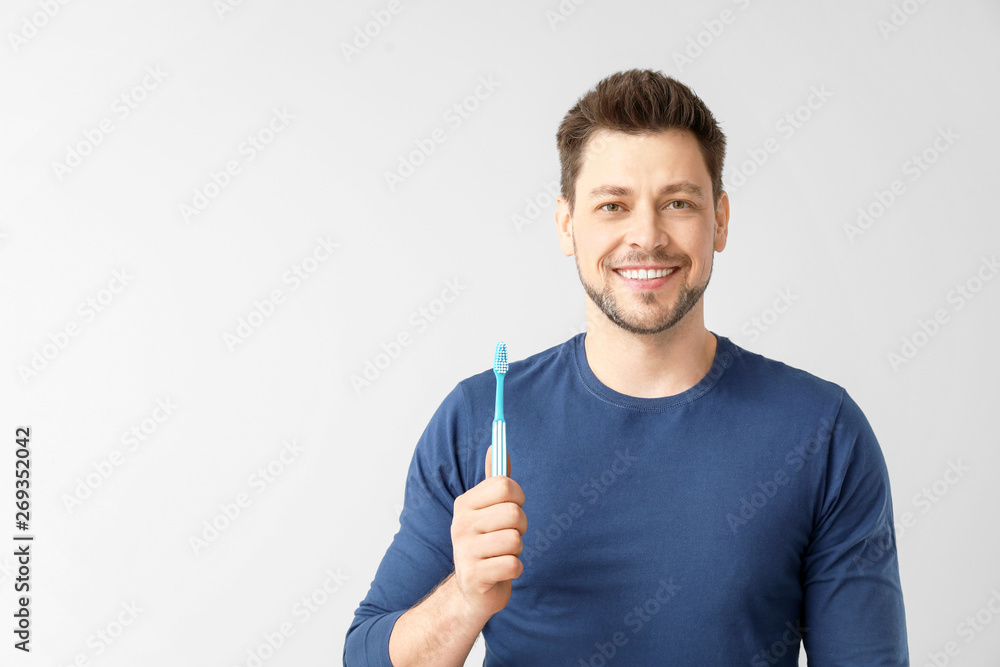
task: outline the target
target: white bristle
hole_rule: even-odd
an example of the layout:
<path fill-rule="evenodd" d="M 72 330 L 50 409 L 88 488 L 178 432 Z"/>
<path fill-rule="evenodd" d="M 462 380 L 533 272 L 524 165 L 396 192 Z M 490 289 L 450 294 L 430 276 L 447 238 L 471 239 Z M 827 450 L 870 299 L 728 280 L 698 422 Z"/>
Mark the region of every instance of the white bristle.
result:
<path fill-rule="evenodd" d="M 508 371 L 508 366 L 507 351 L 505 342 L 499 342 L 496 348 L 494 364 L 494 369 L 497 373 L 504 374 Z"/>

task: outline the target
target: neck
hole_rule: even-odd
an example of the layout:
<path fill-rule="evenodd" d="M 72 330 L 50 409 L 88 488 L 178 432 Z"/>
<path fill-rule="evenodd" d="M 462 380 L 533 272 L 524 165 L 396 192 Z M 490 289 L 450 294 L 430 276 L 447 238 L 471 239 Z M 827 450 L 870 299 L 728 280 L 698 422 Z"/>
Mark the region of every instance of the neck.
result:
<path fill-rule="evenodd" d="M 593 304 L 587 300 L 588 329 L 584 340 L 587 361 L 593 373 L 603 384 L 620 393 L 639 398 L 656 398 L 676 395 L 696 385 L 711 369 L 717 346 L 716 337 L 704 327 L 702 302 L 698 303 L 683 319 L 671 328 L 656 334 L 634 334 L 626 331 L 611 321 Z"/>

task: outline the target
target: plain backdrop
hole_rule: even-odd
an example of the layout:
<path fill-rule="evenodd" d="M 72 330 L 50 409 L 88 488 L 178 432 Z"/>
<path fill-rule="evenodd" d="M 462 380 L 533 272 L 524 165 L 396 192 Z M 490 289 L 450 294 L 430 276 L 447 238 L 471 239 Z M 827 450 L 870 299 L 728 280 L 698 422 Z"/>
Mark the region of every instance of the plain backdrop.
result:
<path fill-rule="evenodd" d="M 9 0 L 0 14 L 0 356 L 0 518 L 0 610 L 6 619 L 0 663 L 18 665 L 243 665 L 282 626 L 291 633 L 263 665 L 340 665 L 345 633 L 398 526 L 405 476 L 415 443 L 439 403 L 459 380 L 489 368 L 495 342 L 505 340 L 514 361 L 558 344 L 584 329 L 584 297 L 573 262 L 557 248 L 551 191 L 559 177 L 555 132 L 566 111 L 603 76 L 634 67 L 657 69 L 690 85 L 717 116 L 730 144 L 723 176 L 731 197 L 730 235 L 705 296 L 707 328 L 746 348 L 838 383 L 860 404 L 878 436 L 890 472 L 912 663 L 923 665 L 952 642 L 948 665 L 992 665 L 1000 653 L 1000 570 L 997 398 L 1000 234 L 995 211 L 1000 6 L 988 0 L 839 2 L 457 2 L 97 1 Z M 32 653 L 12 649 L 15 428 L 30 424 L 32 456 Z M 482 662 L 481 639 L 468 663 Z"/>

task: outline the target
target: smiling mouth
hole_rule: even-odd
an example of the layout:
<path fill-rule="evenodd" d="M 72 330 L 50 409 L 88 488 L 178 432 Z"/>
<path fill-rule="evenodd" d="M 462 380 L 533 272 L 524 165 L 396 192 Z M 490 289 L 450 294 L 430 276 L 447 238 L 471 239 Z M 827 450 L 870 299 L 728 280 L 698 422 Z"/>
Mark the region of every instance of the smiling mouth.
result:
<path fill-rule="evenodd" d="M 615 269 L 615 272 L 627 280 L 638 281 L 651 281 L 668 276 L 675 272 L 678 267 L 670 267 L 672 268 L 649 269 Z"/>

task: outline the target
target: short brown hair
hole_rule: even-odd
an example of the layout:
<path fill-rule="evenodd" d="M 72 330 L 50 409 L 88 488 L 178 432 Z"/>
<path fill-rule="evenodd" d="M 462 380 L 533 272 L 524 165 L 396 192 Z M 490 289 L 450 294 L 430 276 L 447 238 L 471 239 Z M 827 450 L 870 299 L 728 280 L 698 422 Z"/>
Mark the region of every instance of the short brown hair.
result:
<path fill-rule="evenodd" d="M 632 69 L 612 74 L 605 78 L 579 99 L 564 117 L 557 131 L 557 141 L 561 166 L 561 191 L 568 201 L 571 215 L 575 201 L 575 183 L 582 167 L 582 154 L 588 140 L 599 130 L 611 130 L 631 134 L 652 133 L 670 129 L 690 130 L 698 141 L 712 182 L 714 205 L 718 205 L 722 190 L 722 174 L 726 144 L 726 138 L 713 115 L 701 99 L 687 86 L 659 71 Z"/>

